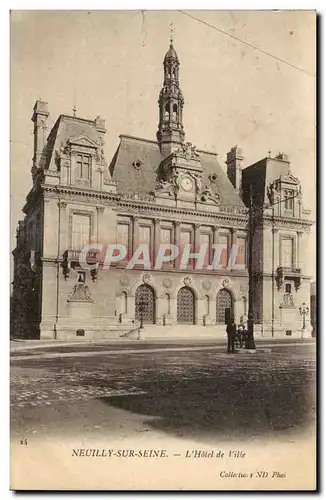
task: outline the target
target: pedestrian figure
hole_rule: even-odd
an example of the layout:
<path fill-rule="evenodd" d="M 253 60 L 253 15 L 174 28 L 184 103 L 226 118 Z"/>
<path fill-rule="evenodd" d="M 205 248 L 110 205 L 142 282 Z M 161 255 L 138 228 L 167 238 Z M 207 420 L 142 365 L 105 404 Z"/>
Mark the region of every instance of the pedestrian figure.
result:
<path fill-rule="evenodd" d="M 236 326 L 234 322 L 234 319 L 231 319 L 228 323 L 226 329 L 228 340 L 227 352 L 235 352 L 234 345 L 236 334 Z"/>

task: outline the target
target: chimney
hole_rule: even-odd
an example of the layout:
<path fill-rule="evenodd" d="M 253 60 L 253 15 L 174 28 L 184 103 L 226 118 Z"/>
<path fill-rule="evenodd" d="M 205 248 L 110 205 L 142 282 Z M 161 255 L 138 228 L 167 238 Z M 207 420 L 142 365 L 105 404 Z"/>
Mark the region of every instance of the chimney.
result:
<path fill-rule="evenodd" d="M 289 162 L 289 156 L 286 154 L 282 152 L 279 152 L 278 155 L 276 155 L 275 159 L 287 162 Z"/>
<path fill-rule="evenodd" d="M 242 182 L 242 163 L 244 158 L 243 153 L 241 148 L 237 146 L 233 146 L 227 154 L 227 158 L 226 162 L 227 168 L 227 176 L 239 195 L 241 196 Z"/>
<path fill-rule="evenodd" d="M 48 103 L 41 100 L 37 100 L 34 106 L 33 111 L 34 109 L 33 115 L 31 119 L 34 123 L 34 148 L 33 163 L 32 172 L 33 178 L 36 170 L 40 165 L 40 161 L 46 139 L 46 129 L 47 131 L 46 122 L 49 115 L 48 108 Z"/>

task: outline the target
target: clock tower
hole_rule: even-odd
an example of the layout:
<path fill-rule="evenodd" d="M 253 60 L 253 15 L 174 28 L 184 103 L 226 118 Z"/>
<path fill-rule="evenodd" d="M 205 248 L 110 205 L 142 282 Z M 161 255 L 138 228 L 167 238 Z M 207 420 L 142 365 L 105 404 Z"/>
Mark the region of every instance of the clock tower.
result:
<path fill-rule="evenodd" d="M 161 152 L 165 157 L 169 155 L 183 143 L 185 135 L 183 125 L 183 111 L 184 99 L 179 84 L 179 69 L 180 65 L 179 60 L 171 39 L 169 49 L 166 54 L 164 60 L 164 77 L 163 86 L 159 95 L 159 122 L 157 134 L 157 138 Z"/>
<path fill-rule="evenodd" d="M 157 138 L 161 153 L 164 158 L 159 167 L 155 195 L 161 197 L 172 197 L 175 201 L 182 200 L 193 203 L 198 200 L 202 191 L 203 171 L 201 159 L 194 146 L 189 142 L 184 142 L 185 134 L 183 124 L 183 111 L 184 99 L 179 84 L 179 60 L 171 39 L 169 49 L 164 58 L 164 82 L 159 97 L 159 125 L 157 134 Z"/>

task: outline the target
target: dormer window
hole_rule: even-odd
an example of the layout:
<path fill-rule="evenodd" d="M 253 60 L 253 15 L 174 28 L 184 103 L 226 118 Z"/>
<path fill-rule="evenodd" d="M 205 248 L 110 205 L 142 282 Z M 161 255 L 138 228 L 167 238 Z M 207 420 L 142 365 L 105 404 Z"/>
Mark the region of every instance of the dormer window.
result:
<path fill-rule="evenodd" d="M 77 154 L 76 156 L 77 172 L 77 177 L 80 179 L 84 179 L 89 180 L 90 178 L 90 166 L 91 160 L 90 155 L 84 154 Z"/>
<path fill-rule="evenodd" d="M 294 207 L 294 191 L 289 189 L 285 189 L 287 190 L 284 190 L 284 209 L 292 212 Z"/>

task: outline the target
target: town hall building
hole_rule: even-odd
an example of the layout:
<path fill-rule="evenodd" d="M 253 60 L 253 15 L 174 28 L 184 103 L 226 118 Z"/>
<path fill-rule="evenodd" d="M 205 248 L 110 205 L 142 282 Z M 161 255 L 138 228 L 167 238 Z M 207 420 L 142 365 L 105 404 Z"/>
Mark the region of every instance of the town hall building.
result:
<path fill-rule="evenodd" d="M 264 158 L 246 168 L 242 149 L 234 145 L 227 154 L 225 174 L 216 153 L 200 149 L 186 140 L 183 119 L 184 98 L 180 86 L 180 63 L 172 41 L 164 59 L 163 85 L 158 100 L 159 123 L 155 140 L 123 135 L 111 161 L 104 157 L 105 121 L 100 117 L 90 120 L 61 114 L 47 137 L 48 104 L 40 99 L 35 104 L 32 119 L 34 126 L 33 186 L 27 196 L 23 210 L 25 217 L 18 225 L 16 247 L 13 252 L 14 268 L 11 327 L 13 336 L 24 338 L 65 339 L 125 338 L 143 321 L 145 337 L 225 337 L 225 323 L 232 317 L 237 324 L 246 323 L 248 314 L 248 255 L 252 251 L 252 272 L 255 336 L 302 336 L 301 304 L 310 302 L 310 279 L 305 270 L 307 240 L 312 222 L 303 206 L 300 180 L 291 173 L 289 158 L 284 153 Z M 193 252 L 186 266 L 180 266 L 180 256 L 157 269 L 139 264 L 128 270 L 128 262 L 140 245 L 147 245 L 153 263 L 162 244 L 173 245 L 182 251 L 188 244 Z M 105 246 L 117 243 L 125 246 L 126 255 L 106 268 L 104 260 L 94 252 L 96 265 L 81 266 L 80 255 L 86 245 Z M 223 245 L 218 268 L 213 268 L 214 245 Z M 196 251 L 205 244 L 204 266 L 197 268 Z M 253 229 L 252 246 L 248 242 L 248 230 Z M 234 246 L 238 249 L 233 262 L 230 255 Z M 307 317 L 308 336 L 312 330 Z"/>

